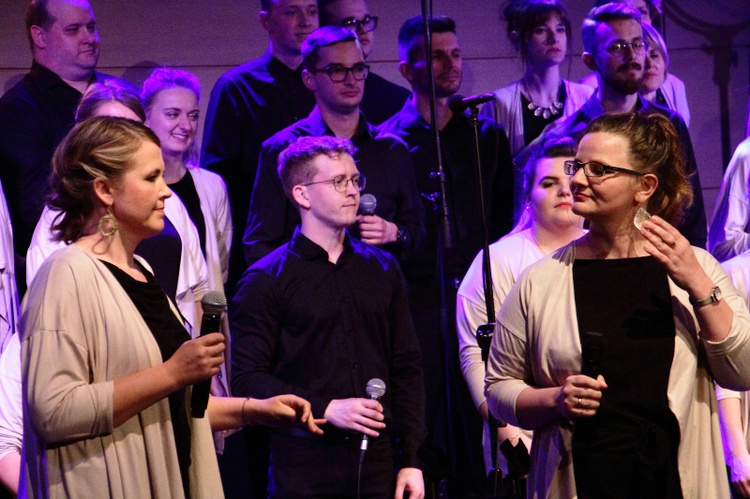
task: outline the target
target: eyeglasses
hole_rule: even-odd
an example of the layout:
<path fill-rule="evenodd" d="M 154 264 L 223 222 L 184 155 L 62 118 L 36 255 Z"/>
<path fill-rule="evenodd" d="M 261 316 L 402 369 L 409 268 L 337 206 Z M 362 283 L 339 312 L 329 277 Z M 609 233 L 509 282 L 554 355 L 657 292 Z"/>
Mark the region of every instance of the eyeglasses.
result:
<path fill-rule="evenodd" d="M 331 183 L 336 191 L 342 193 L 346 192 L 349 182 L 360 192 L 365 188 L 366 180 L 364 176 L 356 176 L 349 179 L 342 175 L 340 175 L 332 179 L 312 182 L 301 184 L 303 186 L 308 186 L 318 184 Z"/>
<path fill-rule="evenodd" d="M 332 82 L 341 82 L 345 81 L 350 71 L 355 80 L 360 81 L 366 79 L 369 73 L 370 66 L 365 64 L 357 65 L 351 67 L 337 66 L 331 66 L 319 69 L 310 70 L 311 73 L 326 73 Z"/>
<path fill-rule="evenodd" d="M 601 177 L 607 173 L 618 172 L 630 174 L 638 176 L 642 176 L 645 174 L 638 171 L 605 165 L 597 162 L 592 162 L 582 163 L 574 160 L 564 161 L 564 171 L 567 175 L 574 176 L 578 170 L 582 168 L 586 177 Z"/>
<path fill-rule="evenodd" d="M 628 47 L 630 46 L 636 55 L 643 55 L 648 49 L 648 42 L 642 39 L 638 39 L 631 42 L 614 42 L 605 49 L 610 54 L 617 57 L 622 58 L 628 54 Z"/>
<path fill-rule="evenodd" d="M 353 17 L 346 18 L 337 23 L 341 26 L 352 30 L 356 32 L 362 27 L 366 32 L 370 32 L 374 31 L 377 27 L 379 17 L 377 16 L 366 15 L 360 20 Z"/>

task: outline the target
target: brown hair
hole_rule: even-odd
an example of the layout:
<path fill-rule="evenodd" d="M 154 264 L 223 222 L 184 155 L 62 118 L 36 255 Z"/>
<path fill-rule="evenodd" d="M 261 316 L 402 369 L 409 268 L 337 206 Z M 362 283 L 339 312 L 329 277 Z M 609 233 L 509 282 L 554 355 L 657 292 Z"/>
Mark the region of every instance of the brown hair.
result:
<path fill-rule="evenodd" d="M 535 28 L 545 23 L 554 15 L 558 15 L 566 30 L 567 40 L 566 48 L 570 51 L 571 41 L 571 23 L 569 15 L 563 3 L 558 0 L 510 0 L 503 9 L 503 16 L 507 24 L 507 36 L 525 60 L 528 48 L 528 39 L 532 34 Z"/>
<path fill-rule="evenodd" d="M 295 203 L 292 192 L 294 186 L 304 184 L 312 181 L 317 171 L 314 165 L 314 160 L 319 156 L 324 155 L 330 158 L 337 158 L 343 154 L 354 155 L 355 149 L 350 140 L 329 136 L 322 136 L 318 137 L 302 137 L 282 151 L 278 160 L 278 173 L 285 193 L 290 200 Z"/>
<path fill-rule="evenodd" d="M 111 117 L 95 117 L 77 124 L 62 141 L 57 148 L 52 159 L 51 194 L 48 203 L 52 209 L 61 212 L 56 216 L 53 226 L 56 239 L 68 243 L 74 241 L 83 235 L 83 230 L 96 208 L 93 184 L 95 179 L 102 179 L 115 182 L 132 167 L 133 155 L 138 152 L 145 140 L 160 146 L 159 139 L 150 129 L 141 124 L 128 119 Z"/>
<path fill-rule="evenodd" d="M 648 202 L 648 211 L 663 218 L 674 226 L 681 222 L 685 210 L 693 203 L 693 192 L 686 170 L 686 163 L 677 131 L 668 118 L 655 111 L 629 113 L 605 114 L 592 121 L 585 129 L 584 134 L 603 132 L 625 137 L 629 146 L 628 153 L 634 167 L 639 171 L 656 175 L 658 179 L 658 186 Z"/>
<path fill-rule="evenodd" d="M 136 88 L 133 86 L 119 81 L 115 79 L 107 79 L 90 85 L 83 95 L 76 111 L 76 122 L 80 122 L 93 116 L 101 105 L 110 102 L 116 102 L 121 104 L 130 110 L 139 117 L 142 123 L 146 120 L 145 112 Z"/>
<path fill-rule="evenodd" d="M 50 30 L 55 21 L 48 8 L 49 0 L 31 0 L 27 8 L 25 21 L 26 33 L 33 53 L 34 47 L 34 43 L 31 34 L 31 26 L 38 26 L 46 31 Z"/>

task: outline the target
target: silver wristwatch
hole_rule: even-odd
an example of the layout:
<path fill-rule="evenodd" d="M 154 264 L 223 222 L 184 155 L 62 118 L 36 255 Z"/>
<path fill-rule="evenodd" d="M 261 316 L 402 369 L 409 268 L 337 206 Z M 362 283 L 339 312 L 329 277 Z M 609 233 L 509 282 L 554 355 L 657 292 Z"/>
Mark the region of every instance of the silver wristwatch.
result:
<path fill-rule="evenodd" d="M 694 300 L 690 297 L 690 302 L 695 308 L 699 308 L 721 300 L 722 298 L 721 289 L 717 286 L 713 286 L 711 293 L 708 297 L 698 300 Z"/>

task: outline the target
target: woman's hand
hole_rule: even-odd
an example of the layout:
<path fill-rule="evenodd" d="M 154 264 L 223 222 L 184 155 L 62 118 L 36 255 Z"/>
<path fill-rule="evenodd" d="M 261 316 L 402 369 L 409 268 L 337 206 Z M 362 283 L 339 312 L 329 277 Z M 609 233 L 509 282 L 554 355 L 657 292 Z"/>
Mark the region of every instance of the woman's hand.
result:
<path fill-rule="evenodd" d="M 743 498 L 750 498 L 750 455 L 746 451 L 745 453 L 731 458 L 731 480 L 737 493 Z"/>
<path fill-rule="evenodd" d="M 294 395 L 289 394 L 272 397 L 268 399 L 248 399 L 244 406 L 245 424 L 260 425 L 272 427 L 282 427 L 298 425 L 305 426 L 311 433 L 322 435 L 324 431 L 317 426 L 326 423 L 325 419 L 314 419 L 311 410 L 311 404 L 306 400 Z"/>
<path fill-rule="evenodd" d="M 660 262 L 665 268 L 671 279 L 681 288 L 687 291 L 692 296 L 706 297 L 714 284 L 700 265 L 688 240 L 673 226 L 658 216 L 654 216 L 649 220 L 644 222 L 641 233 L 648 243 L 644 246 L 644 250 Z"/>
<path fill-rule="evenodd" d="M 580 374 L 568 376 L 564 384 L 560 389 L 557 399 L 557 410 L 565 419 L 571 419 L 594 416 L 599 408 L 602 395 L 602 390 L 606 389 L 607 385 L 602 375 L 599 375 L 596 380 L 586 375 Z"/>
<path fill-rule="evenodd" d="M 212 333 L 183 343 L 165 364 L 169 371 L 181 388 L 210 378 L 219 373 L 220 367 L 224 361 L 223 353 L 225 349 L 224 336 L 220 333 Z"/>

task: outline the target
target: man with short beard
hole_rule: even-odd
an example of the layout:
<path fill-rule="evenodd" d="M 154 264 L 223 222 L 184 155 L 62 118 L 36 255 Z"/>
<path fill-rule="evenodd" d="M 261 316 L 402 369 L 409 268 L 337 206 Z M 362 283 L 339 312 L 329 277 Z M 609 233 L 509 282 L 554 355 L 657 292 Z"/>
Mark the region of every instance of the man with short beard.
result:
<path fill-rule="evenodd" d="M 579 141 L 588 122 L 606 112 L 613 113 L 652 109 L 669 118 L 679 135 L 694 196 L 694 201 L 678 228 L 693 246 L 706 248 L 707 226 L 702 193 L 693 147 L 687 126 L 678 113 L 643 99 L 638 93 L 643 81 L 646 54 L 648 47 L 641 25 L 641 15 L 638 10 L 623 3 L 609 3 L 593 9 L 583 23 L 582 34 L 584 49 L 582 60 L 596 75 L 598 82 L 598 91 L 574 114 L 562 121 L 551 124 L 544 133 L 516 158 L 516 164 L 522 165 L 536 145 L 550 137 L 569 136 Z"/>

